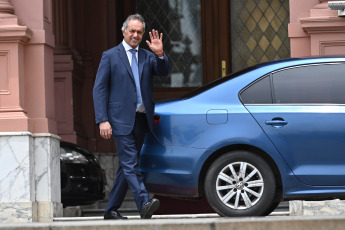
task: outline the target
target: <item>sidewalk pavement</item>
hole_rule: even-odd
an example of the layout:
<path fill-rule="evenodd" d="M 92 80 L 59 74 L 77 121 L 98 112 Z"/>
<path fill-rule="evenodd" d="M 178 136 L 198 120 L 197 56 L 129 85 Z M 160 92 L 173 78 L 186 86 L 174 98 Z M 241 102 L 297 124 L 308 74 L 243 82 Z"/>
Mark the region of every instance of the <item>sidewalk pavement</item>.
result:
<path fill-rule="evenodd" d="M 13 230 L 17 229 L 20 230 L 102 230 L 164 230 L 177 230 L 181 229 L 188 230 L 260 230 L 308 230 L 312 229 L 325 230 L 345 230 L 345 216 L 279 216 L 257 217 L 238 218 L 220 217 L 211 213 L 210 215 L 201 215 L 161 216 L 153 216 L 153 218 L 148 220 L 143 220 L 138 217 L 130 217 L 129 220 L 104 220 L 99 217 L 90 219 L 58 220 L 52 223 L 36 223 L 14 224 L 1 224 L 0 229 Z"/>

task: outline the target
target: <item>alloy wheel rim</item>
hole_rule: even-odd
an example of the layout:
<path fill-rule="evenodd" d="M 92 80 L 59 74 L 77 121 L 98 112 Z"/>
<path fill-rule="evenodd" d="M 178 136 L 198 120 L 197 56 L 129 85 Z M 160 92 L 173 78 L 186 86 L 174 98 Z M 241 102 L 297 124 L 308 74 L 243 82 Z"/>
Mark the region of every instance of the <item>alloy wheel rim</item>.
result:
<path fill-rule="evenodd" d="M 234 162 L 224 167 L 220 172 L 217 177 L 216 184 L 216 188 L 217 194 L 222 203 L 229 207 L 233 209 L 239 210 L 243 210 L 248 209 L 255 205 L 261 198 L 264 190 L 264 183 L 263 178 L 260 172 L 257 168 L 250 164 L 246 162 Z"/>

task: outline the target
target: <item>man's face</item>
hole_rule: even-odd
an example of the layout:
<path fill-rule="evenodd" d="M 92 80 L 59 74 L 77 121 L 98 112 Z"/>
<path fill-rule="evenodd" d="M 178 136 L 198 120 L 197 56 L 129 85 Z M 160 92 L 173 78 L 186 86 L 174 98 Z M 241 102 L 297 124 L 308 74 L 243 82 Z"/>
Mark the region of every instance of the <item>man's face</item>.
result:
<path fill-rule="evenodd" d="M 140 43 L 142 39 L 143 33 L 144 31 L 143 24 L 141 21 L 133 19 L 132 18 L 129 22 L 128 26 L 125 31 L 122 31 L 124 38 L 124 39 L 128 45 L 129 44 L 132 48 L 136 48 Z"/>

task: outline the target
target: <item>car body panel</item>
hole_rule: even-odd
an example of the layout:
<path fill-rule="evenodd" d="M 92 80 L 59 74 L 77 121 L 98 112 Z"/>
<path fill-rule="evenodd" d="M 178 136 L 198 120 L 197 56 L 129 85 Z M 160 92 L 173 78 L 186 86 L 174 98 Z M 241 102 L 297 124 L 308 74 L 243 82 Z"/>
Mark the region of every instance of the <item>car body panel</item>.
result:
<path fill-rule="evenodd" d="M 159 140 L 156 139 L 152 134 L 148 134 L 143 147 L 141 157 L 141 170 L 144 175 L 145 183 L 149 191 L 155 191 L 155 193 L 163 193 L 168 190 L 169 194 L 177 194 L 180 196 L 198 196 L 199 176 L 202 168 L 207 159 L 216 151 L 225 147 L 235 145 L 239 145 L 254 146 L 264 152 L 271 152 L 275 162 L 284 170 L 284 175 L 293 175 L 280 155 L 273 145 L 253 118 L 238 100 L 238 106 L 203 104 L 196 104 L 189 101 L 191 100 L 185 100 L 180 103 L 170 103 L 167 108 L 163 102 L 156 105 L 156 114 L 161 116 L 159 123 L 155 130 L 155 134 Z M 221 111 L 227 111 L 228 123 L 214 125 L 207 122 L 206 115 L 210 108 L 217 108 Z M 197 106 L 183 106 L 191 103 Z M 175 146 L 170 143 L 179 143 L 179 146 Z M 204 112 L 195 112 L 197 108 Z M 191 127 L 191 123 L 198 124 Z M 184 107 L 184 110 L 179 110 L 179 108 Z M 187 112 L 188 116 L 184 116 Z"/>
<path fill-rule="evenodd" d="M 329 106 L 307 105 L 296 106 L 282 105 L 277 105 L 273 106 L 247 106 L 248 109 L 271 139 L 295 174 L 302 182 L 309 185 L 330 186 L 345 186 L 345 181 L 344 177 L 345 173 L 345 108 L 342 106 Z M 279 126 L 275 127 L 265 123 L 277 117 L 281 118 L 288 123 L 283 126 Z M 327 112 L 327 117 L 323 115 Z"/>

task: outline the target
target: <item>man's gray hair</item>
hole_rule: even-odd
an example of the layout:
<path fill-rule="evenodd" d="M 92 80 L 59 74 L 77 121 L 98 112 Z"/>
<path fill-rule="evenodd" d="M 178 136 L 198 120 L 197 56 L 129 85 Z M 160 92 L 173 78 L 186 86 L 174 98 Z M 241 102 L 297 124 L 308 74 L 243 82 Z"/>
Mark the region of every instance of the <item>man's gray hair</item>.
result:
<path fill-rule="evenodd" d="M 122 28 L 120 29 L 123 31 L 125 31 L 127 28 L 130 20 L 138 20 L 142 22 L 143 23 L 143 27 L 144 31 L 142 32 L 145 32 L 145 25 L 144 18 L 139 14 L 136 14 L 132 15 L 128 16 L 128 17 L 123 24 Z"/>

